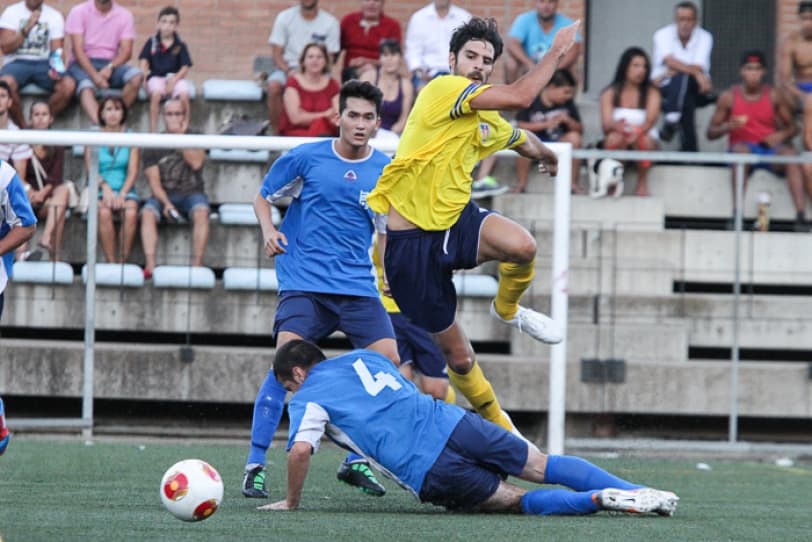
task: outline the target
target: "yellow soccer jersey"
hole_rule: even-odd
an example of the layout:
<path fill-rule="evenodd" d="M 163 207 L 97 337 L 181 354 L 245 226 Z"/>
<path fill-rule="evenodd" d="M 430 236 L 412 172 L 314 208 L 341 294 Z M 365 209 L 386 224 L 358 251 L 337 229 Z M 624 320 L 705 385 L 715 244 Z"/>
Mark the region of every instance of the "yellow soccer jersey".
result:
<path fill-rule="evenodd" d="M 389 313 L 399 313 L 400 310 L 392 296 L 383 295 L 383 264 L 380 260 L 377 241 L 377 238 L 373 248 L 373 252 L 372 257 L 376 272 L 378 289 L 381 301 L 385 309 Z"/>
<path fill-rule="evenodd" d="M 527 139 L 523 130 L 516 129 L 495 111 L 471 110 L 470 102 L 489 86 L 461 76 L 449 75 L 435 78 L 420 92 L 410 114 L 394 159 L 384 170 L 375 188 L 368 196 L 368 204 L 376 213 L 387 213 L 391 205 L 404 217 L 425 231 L 444 231 L 456 222 L 462 210 L 471 199 L 472 169 L 481 159 L 502 149 L 515 147 Z"/>

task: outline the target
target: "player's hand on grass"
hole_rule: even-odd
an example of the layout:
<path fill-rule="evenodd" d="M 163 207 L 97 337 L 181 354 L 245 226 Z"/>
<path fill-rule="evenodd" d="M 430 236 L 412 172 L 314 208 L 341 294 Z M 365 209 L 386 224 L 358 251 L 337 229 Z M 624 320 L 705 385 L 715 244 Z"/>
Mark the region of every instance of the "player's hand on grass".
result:
<path fill-rule="evenodd" d="M 296 507 L 289 506 L 287 500 L 283 500 L 261 506 L 256 509 L 267 511 L 267 510 L 276 511 L 281 511 L 294 510 Z"/>
<path fill-rule="evenodd" d="M 264 248 L 266 256 L 273 257 L 276 255 L 285 253 L 286 251 L 284 247 L 288 244 L 286 237 L 282 232 L 276 230 L 265 237 L 264 242 Z"/>

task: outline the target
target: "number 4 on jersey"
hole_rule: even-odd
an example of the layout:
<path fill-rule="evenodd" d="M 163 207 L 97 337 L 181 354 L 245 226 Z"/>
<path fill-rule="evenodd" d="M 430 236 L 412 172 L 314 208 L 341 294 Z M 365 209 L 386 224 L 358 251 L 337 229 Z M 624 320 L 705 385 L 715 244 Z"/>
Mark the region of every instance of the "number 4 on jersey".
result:
<path fill-rule="evenodd" d="M 358 375 L 366 391 L 374 397 L 378 395 L 384 388 L 388 387 L 394 390 L 399 390 L 402 386 L 393 375 L 380 371 L 373 376 L 364 362 L 359 358 L 353 363 L 353 367 Z"/>

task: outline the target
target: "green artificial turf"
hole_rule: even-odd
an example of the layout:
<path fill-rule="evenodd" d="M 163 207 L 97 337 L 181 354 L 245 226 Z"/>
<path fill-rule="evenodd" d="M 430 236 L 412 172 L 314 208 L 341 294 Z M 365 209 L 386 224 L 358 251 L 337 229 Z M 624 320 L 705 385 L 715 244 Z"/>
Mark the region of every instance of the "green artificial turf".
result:
<path fill-rule="evenodd" d="M 706 461 L 712 470 L 697 470 L 695 459 L 672 460 L 631 458 L 591 460 L 619 475 L 644 484 L 676 491 L 682 499 L 675 518 L 610 515 L 604 512 L 590 517 L 533 517 L 516 515 L 448 514 L 439 508 L 420 504 L 389 480 L 383 480 L 389 492 L 384 498 L 372 498 L 336 481 L 334 473 L 344 453 L 328 447 L 314 457 L 304 493 L 302 510 L 291 512 L 259 512 L 254 507 L 264 501 L 244 499 L 239 490 L 247 446 L 162 442 L 97 442 L 90 446 L 78 441 L 45 441 L 13 439 L 7 453 L 0 459 L 0 532 L 5 542 L 74 541 L 282 541 L 379 542 L 416 541 L 609 541 L 806 541 L 812 538 L 812 469 L 808 465 L 784 468 L 768 463 Z M 184 523 L 170 516 L 161 505 L 158 488 L 163 472 L 176 461 L 195 457 L 207 460 L 218 469 L 226 484 L 224 501 L 215 515 L 201 523 Z M 268 479 L 273 501 L 284 497 L 284 451 L 273 448 L 268 456 L 273 463 Z"/>

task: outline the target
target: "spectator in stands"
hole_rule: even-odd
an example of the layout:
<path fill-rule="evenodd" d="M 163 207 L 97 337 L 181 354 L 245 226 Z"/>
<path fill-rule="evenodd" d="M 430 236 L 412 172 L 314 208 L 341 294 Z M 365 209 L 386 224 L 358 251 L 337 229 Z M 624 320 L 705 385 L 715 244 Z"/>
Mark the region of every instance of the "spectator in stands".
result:
<path fill-rule="evenodd" d="M 658 146 L 656 124 L 660 113 L 661 101 L 660 94 L 650 81 L 651 65 L 648 55 L 640 47 L 630 47 L 624 51 L 618 63 L 612 83 L 603 90 L 600 96 L 600 112 L 602 129 L 605 137 L 602 143 L 603 148 L 610 150 L 624 149 L 635 150 L 655 150 Z M 638 170 L 638 180 L 635 194 L 639 196 L 649 196 L 647 180 L 648 172 L 652 164 L 647 160 L 636 162 Z"/>
<path fill-rule="evenodd" d="M 130 11 L 111 0 L 88 0 L 73 7 L 68 14 L 65 26 L 65 30 L 71 41 L 74 61 L 68 69 L 67 75 L 74 80 L 82 108 L 94 125 L 100 124 L 100 111 L 96 96 L 97 90 L 112 89 L 121 89 L 121 96 L 126 108 L 131 107 L 137 97 L 143 78 L 140 69 L 126 65 L 132 56 L 135 33 L 134 18 Z"/>
<path fill-rule="evenodd" d="M 147 200 L 141 213 L 141 238 L 146 261 L 144 272 L 145 278 L 150 279 L 156 264 L 156 255 L 158 239 L 158 223 L 165 221 L 175 223 L 182 219 L 192 222 L 192 266 L 202 266 L 209 235 L 209 202 L 204 190 L 203 168 L 206 154 L 204 149 L 147 149 L 144 154 L 144 170 L 152 195 Z M 164 103 L 163 111 L 166 134 L 194 134 L 189 128 L 190 113 L 184 102 L 172 97 Z"/>
<path fill-rule="evenodd" d="M 342 80 L 357 78 L 366 71 L 379 66 L 379 45 L 385 41 L 393 41 L 399 44 L 402 40 L 401 29 L 399 21 L 383 14 L 383 8 L 384 0 L 361 0 L 361 10 L 350 13 L 343 17 L 340 24 L 340 30 L 341 48 L 343 57 L 340 63 Z"/>
<path fill-rule="evenodd" d="M 798 130 L 789 107 L 778 91 L 764 82 L 766 71 L 766 56 L 760 51 L 747 51 L 742 55 L 740 72 L 741 84 L 732 86 L 720 96 L 707 133 L 708 139 L 715 139 L 728 135 L 728 151 L 736 153 L 748 153 L 766 156 L 798 154 L 791 142 Z M 796 212 L 795 231 L 808 231 L 804 208 L 804 173 L 799 163 L 782 165 L 762 163 L 755 165 L 777 173 L 785 172 Z M 812 196 L 812 186 L 807 176 L 806 189 Z M 752 169 L 746 165 L 745 181 Z M 734 205 L 733 214 L 735 219 L 735 179 L 734 175 Z"/>
<path fill-rule="evenodd" d="M 779 76 L 788 102 L 798 111 L 803 111 L 803 146 L 808 150 L 812 149 L 812 0 L 802 0 L 798 6 L 798 14 L 800 21 L 800 29 L 790 32 L 785 39 L 780 50 Z"/>
<path fill-rule="evenodd" d="M 283 94 L 288 78 L 299 70 L 300 57 L 306 45 L 316 42 L 324 44 L 333 62 L 340 49 L 340 29 L 338 20 L 328 12 L 319 8 L 317 0 L 300 0 L 299 5 L 287 9 L 279 13 L 274 21 L 269 41 L 276 69 L 268 76 L 267 104 L 271 130 L 279 132 L 279 125 L 283 107 Z"/>
<path fill-rule="evenodd" d="M 662 94 L 662 107 L 664 114 L 664 124 L 659 136 L 665 141 L 671 140 L 675 131 L 680 133 L 681 151 L 697 152 L 698 148 L 695 124 L 695 109 L 710 104 L 715 100 L 709 71 L 713 41 L 712 34 L 698 26 L 698 9 L 693 2 L 685 1 L 677 4 L 675 8 L 675 22 L 656 31 L 654 37 L 652 78 L 655 85 L 659 87 Z"/>
<path fill-rule="evenodd" d="M 0 143 L 0 160 L 6 161 L 13 165 L 18 175 L 21 179 L 25 178 L 27 163 L 31 156 L 32 151 L 29 145 L 25 144 L 20 144 Z M 11 88 L 8 83 L 4 81 L 0 81 L 0 130 L 19 130 L 19 128 L 9 117 L 9 111 L 13 100 Z"/>
<path fill-rule="evenodd" d="M 65 148 L 60 146 L 33 145 L 31 158 L 28 162 L 25 180 L 29 201 L 40 219 L 45 219 L 45 224 L 38 243 L 39 247 L 45 250 L 52 261 L 60 261 L 63 235 L 67 210 L 71 199 L 72 184 L 64 179 L 64 158 Z M 54 120 L 48 101 L 38 99 L 33 102 L 30 108 L 30 127 L 35 130 L 49 130 Z M 27 260 L 38 259 L 42 256 L 38 251 L 28 256 Z"/>
<path fill-rule="evenodd" d="M 338 82 L 330 76 L 330 65 L 327 48 L 323 43 L 310 43 L 303 49 L 299 62 L 299 72 L 289 76 L 283 95 L 284 108 L 280 119 L 278 133 L 283 136 L 300 136 L 309 137 L 334 136 L 338 134 L 338 99 L 340 88 Z"/>
<path fill-rule="evenodd" d="M 518 128 L 531 131 L 543 142 L 566 142 L 572 144 L 573 148 L 580 148 L 582 144 L 583 127 L 578 110 L 573 100 L 576 89 L 576 80 L 568 70 L 558 68 L 548 84 L 534 101 L 529 108 L 519 111 L 516 117 L 516 124 Z M 518 155 L 516 165 L 517 184 L 514 191 L 520 193 L 525 192 L 527 185 L 531 160 Z M 585 192 L 578 184 L 580 162 L 573 158 L 571 189 L 573 194 L 584 194 Z"/>
<path fill-rule="evenodd" d="M 449 73 L 449 42 L 454 30 L 471 19 L 471 14 L 464 9 L 451 4 L 451 0 L 436 0 L 414 13 L 411 17 L 407 26 L 406 43 L 406 59 L 408 67 L 413 76 L 413 83 L 417 93 L 427 82 L 437 76 Z"/>
<path fill-rule="evenodd" d="M 509 84 L 535 65 L 544 54 L 551 46 L 554 36 L 558 30 L 575 22 L 558 12 L 558 0 L 536 0 L 536 9 L 522 13 L 515 18 L 506 41 L 506 47 L 508 54 L 506 58 L 506 79 Z M 559 63 L 558 69 L 572 69 L 581 54 L 580 35 L 576 43 Z"/>
<path fill-rule="evenodd" d="M 98 164 L 99 186 L 98 235 L 106 261 L 110 263 L 123 263 L 128 261 L 132 250 L 136 234 L 139 202 L 139 198 L 134 188 L 139 169 L 139 149 L 128 147 L 86 146 L 84 158 L 87 171 L 91 171 L 91 153 L 96 153 Z M 126 126 L 128 109 L 122 98 L 109 96 L 102 99 L 99 114 L 99 120 L 102 132 L 111 133 L 129 132 Z M 120 224 L 117 236 L 114 218 L 118 215 Z"/>
<path fill-rule="evenodd" d="M 189 110 L 189 83 L 185 78 L 193 64 L 187 46 L 180 38 L 176 31 L 180 21 L 179 9 L 169 5 L 159 12 L 156 34 L 146 41 L 139 55 L 140 68 L 146 80 L 146 87 L 150 102 L 150 131 L 157 131 L 161 100 L 170 97 L 175 97 L 184 102 L 186 109 Z"/>
<path fill-rule="evenodd" d="M 0 48 L 3 54 L 3 66 L 0 72 L 0 80 L 7 82 L 12 92 L 11 118 L 21 127 L 25 127 L 19 91 L 31 82 L 46 91 L 53 92 L 51 99 L 51 107 L 54 114 L 60 113 L 68 104 L 75 88 L 71 79 L 62 77 L 64 73 L 64 18 L 60 12 L 38 0 L 24 0 L 8 6 L 0 16 Z M 52 68 L 50 60 L 51 55 L 59 56 Z"/>
<path fill-rule="evenodd" d="M 403 130 L 414 99 L 414 88 L 410 78 L 402 75 L 402 64 L 403 60 L 400 45 L 397 41 L 385 40 L 380 44 L 380 65 L 375 69 L 363 73 L 360 79 L 375 84 L 381 91 L 383 95 L 383 101 L 380 114 L 381 124 L 378 135 L 382 135 L 380 130 L 385 130 L 397 136 L 401 134 Z"/>

